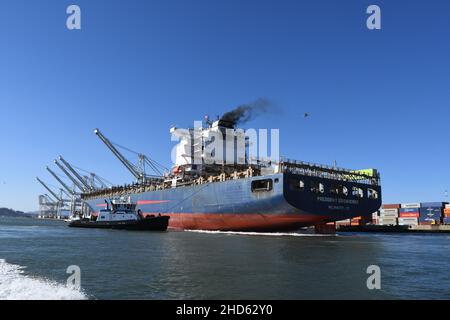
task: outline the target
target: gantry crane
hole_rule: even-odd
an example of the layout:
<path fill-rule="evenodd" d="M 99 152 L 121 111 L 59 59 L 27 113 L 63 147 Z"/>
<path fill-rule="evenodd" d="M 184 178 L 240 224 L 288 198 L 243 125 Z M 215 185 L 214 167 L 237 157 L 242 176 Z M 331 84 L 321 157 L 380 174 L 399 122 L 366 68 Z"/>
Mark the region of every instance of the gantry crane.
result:
<path fill-rule="evenodd" d="M 56 173 L 55 173 L 47 166 L 46 168 L 49 173 L 59 182 L 62 186 L 70 195 L 70 196 L 74 196 L 76 195 L 75 191 L 69 188 L 66 183 L 63 182 Z"/>
<path fill-rule="evenodd" d="M 49 192 L 57 201 L 62 202 L 62 198 L 59 197 L 52 189 L 48 187 L 46 183 L 45 183 L 38 177 L 36 177 L 36 179 L 45 189 L 49 191 Z"/>
<path fill-rule="evenodd" d="M 111 151 L 131 173 L 137 180 L 143 182 L 145 179 L 145 175 L 138 171 L 115 147 L 100 131 L 99 129 L 95 129 L 94 132 L 100 139 Z"/>
<path fill-rule="evenodd" d="M 55 159 L 54 162 L 61 170 L 74 184 L 81 192 L 83 192 L 87 191 L 83 185 L 66 170 L 58 161 L 58 160 Z"/>
<path fill-rule="evenodd" d="M 143 183 L 155 179 L 161 179 L 163 174 L 162 174 L 161 170 L 169 170 L 163 166 L 155 161 L 151 159 L 149 159 L 146 155 L 138 153 L 128 149 L 130 151 L 138 155 L 139 161 L 139 166 L 134 165 L 123 156 L 117 149 L 112 142 L 105 137 L 100 131 L 99 129 L 95 129 L 94 132 L 100 139 L 110 150 L 129 171 L 136 179 L 138 182 Z M 147 164 L 154 170 L 157 175 L 153 176 L 147 175 L 145 171 L 145 164 Z"/>
<path fill-rule="evenodd" d="M 61 156 L 59 156 L 59 159 L 65 166 L 75 177 L 83 185 L 83 189 L 86 191 L 88 191 L 92 189 L 89 185 L 73 167 Z"/>

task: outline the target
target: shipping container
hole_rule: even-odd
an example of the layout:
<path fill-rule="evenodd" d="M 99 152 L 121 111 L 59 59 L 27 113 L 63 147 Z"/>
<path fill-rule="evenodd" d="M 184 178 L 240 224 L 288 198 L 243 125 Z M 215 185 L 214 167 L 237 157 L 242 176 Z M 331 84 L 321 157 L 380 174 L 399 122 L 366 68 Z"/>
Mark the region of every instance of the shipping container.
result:
<path fill-rule="evenodd" d="M 424 208 L 420 208 L 420 212 L 419 221 L 423 222 L 428 221 L 432 222 L 434 224 L 439 224 L 442 216 L 442 208 L 438 207 L 428 207 Z"/>
<path fill-rule="evenodd" d="M 446 209 L 450 209 L 450 204 L 446 204 L 445 207 Z"/>
<path fill-rule="evenodd" d="M 382 209 L 380 212 L 380 217 L 398 217 L 398 209 Z"/>
<path fill-rule="evenodd" d="M 383 204 L 382 207 L 382 209 L 398 209 L 400 208 L 400 204 Z"/>
<path fill-rule="evenodd" d="M 390 220 L 395 221 L 397 220 L 397 217 L 380 217 L 379 220 L 382 221 L 380 220 L 386 221 Z"/>
<path fill-rule="evenodd" d="M 398 212 L 403 213 L 418 213 L 420 212 L 420 208 L 402 208 L 398 210 L 400 211 Z"/>
<path fill-rule="evenodd" d="M 378 218 L 383 219 L 394 219 L 398 217 L 398 214 L 396 213 L 387 213 L 385 214 L 380 214 L 380 217 Z"/>
<path fill-rule="evenodd" d="M 418 219 L 416 218 L 399 218 L 398 221 L 398 225 L 418 225 Z"/>
<path fill-rule="evenodd" d="M 450 217 L 450 208 L 447 208 L 443 210 L 443 213 L 444 217 Z"/>
<path fill-rule="evenodd" d="M 380 213 L 398 213 L 399 209 L 382 209 L 381 208 Z"/>
<path fill-rule="evenodd" d="M 449 225 L 450 223 L 450 217 L 446 217 L 444 218 L 443 219 L 443 224 L 445 224 Z"/>
<path fill-rule="evenodd" d="M 421 207 L 438 207 L 443 208 L 448 203 L 444 202 L 427 202 L 425 203 L 421 203 Z"/>
<path fill-rule="evenodd" d="M 403 212 L 399 214 L 399 217 L 404 218 L 419 218 L 420 214 L 419 212 Z"/>
<path fill-rule="evenodd" d="M 401 204 L 401 208 L 420 208 L 421 206 L 421 204 L 419 203 L 404 203 L 406 204 Z"/>
<path fill-rule="evenodd" d="M 378 225 L 397 225 L 397 219 L 391 220 L 380 219 L 378 223 Z"/>

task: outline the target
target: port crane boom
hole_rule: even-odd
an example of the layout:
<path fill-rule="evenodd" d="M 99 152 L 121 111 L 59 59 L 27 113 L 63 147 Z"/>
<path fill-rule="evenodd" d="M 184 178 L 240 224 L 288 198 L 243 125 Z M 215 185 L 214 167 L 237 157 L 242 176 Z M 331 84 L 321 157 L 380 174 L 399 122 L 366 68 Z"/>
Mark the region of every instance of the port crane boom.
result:
<path fill-rule="evenodd" d="M 75 195 L 75 192 L 70 189 L 56 174 L 47 166 L 46 168 L 49 173 L 60 183 L 63 187 L 71 196 Z"/>
<path fill-rule="evenodd" d="M 65 190 L 62 188 L 60 190 L 62 195 L 64 193 L 67 197 L 71 198 L 72 196 L 72 194 L 70 194 Z M 70 202 L 70 200 L 64 200 L 63 198 L 63 201 L 68 202 Z"/>
<path fill-rule="evenodd" d="M 65 160 L 64 160 L 62 156 L 59 156 L 59 159 L 73 175 L 77 178 L 79 182 L 81 182 L 84 188 L 81 190 L 89 191 L 91 188 L 86 182 L 71 165 Z"/>
<path fill-rule="evenodd" d="M 47 194 L 45 194 L 43 195 L 45 199 L 47 202 L 47 203 L 52 204 L 56 204 L 54 200 Z"/>
<path fill-rule="evenodd" d="M 106 137 L 101 133 L 99 129 L 95 129 L 94 132 L 100 139 L 110 150 L 122 163 L 132 174 L 137 180 L 141 181 L 145 179 L 145 176 L 143 175 L 135 169 L 133 165 L 122 155 Z"/>
<path fill-rule="evenodd" d="M 58 201 L 62 201 L 62 199 L 58 196 L 57 196 L 55 192 L 48 187 L 42 180 L 37 177 L 36 176 L 37 181 L 46 189 L 50 192 L 51 195 Z"/>
<path fill-rule="evenodd" d="M 66 170 L 57 160 L 54 160 L 55 163 L 63 172 L 74 184 L 81 192 L 85 192 L 86 191 L 84 187 Z"/>

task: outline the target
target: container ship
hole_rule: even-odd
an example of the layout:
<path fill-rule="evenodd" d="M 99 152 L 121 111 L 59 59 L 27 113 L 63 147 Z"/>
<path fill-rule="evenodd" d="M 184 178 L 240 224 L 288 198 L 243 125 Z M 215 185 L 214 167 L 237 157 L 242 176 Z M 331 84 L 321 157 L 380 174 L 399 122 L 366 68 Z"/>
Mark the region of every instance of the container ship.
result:
<path fill-rule="evenodd" d="M 369 215 L 381 207 L 381 196 L 380 175 L 376 169 L 353 170 L 281 158 L 276 161 L 252 160 L 247 150 L 249 146 L 248 142 L 244 137 L 245 152 L 239 151 L 239 142 L 243 137 L 243 131 L 236 128 L 236 122 L 220 119 L 213 122 L 207 121 L 206 127 L 186 129 L 189 139 L 185 139 L 175 147 L 176 162 L 170 171 L 160 175 L 147 175 L 144 170 L 128 161 L 119 151 L 97 128 L 94 132 L 133 175 L 137 179 L 133 184 L 103 188 L 84 189 L 80 197 L 84 207 L 90 214 L 95 215 L 105 206 L 105 200 L 120 197 L 130 197 L 144 215 L 154 215 L 161 214 L 170 216 L 169 228 L 185 230 L 250 231 L 263 231 L 268 232 L 296 230 L 303 227 L 314 226 L 322 226 L 328 223 L 360 216 Z M 214 135 L 222 135 L 223 141 L 232 141 L 223 146 L 223 155 L 231 151 L 235 161 L 207 161 L 206 156 L 209 151 L 207 144 L 200 143 Z M 155 163 L 140 154 L 140 163 L 155 168 Z M 176 134 L 178 128 L 171 128 L 171 133 Z"/>

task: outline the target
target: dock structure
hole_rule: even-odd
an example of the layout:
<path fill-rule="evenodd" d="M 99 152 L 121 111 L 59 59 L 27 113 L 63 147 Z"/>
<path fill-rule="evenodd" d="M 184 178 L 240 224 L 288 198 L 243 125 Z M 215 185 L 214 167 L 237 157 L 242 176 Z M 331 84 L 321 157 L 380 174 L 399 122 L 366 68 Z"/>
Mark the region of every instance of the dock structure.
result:
<path fill-rule="evenodd" d="M 38 199 L 39 201 L 39 213 L 38 217 L 42 219 L 52 219 L 56 218 L 58 210 L 58 204 L 57 202 L 52 200 L 47 194 L 42 194 L 44 195 L 39 195 Z"/>
<path fill-rule="evenodd" d="M 410 225 L 412 226 L 404 225 L 372 225 L 350 226 L 347 225 L 343 226 L 337 226 L 337 232 L 361 232 L 384 233 L 450 233 L 450 225 Z"/>

